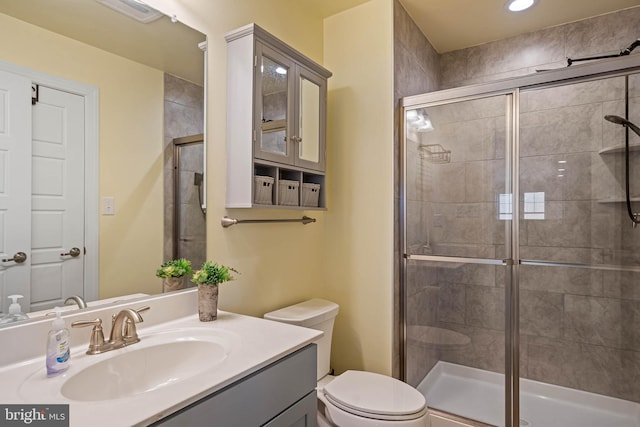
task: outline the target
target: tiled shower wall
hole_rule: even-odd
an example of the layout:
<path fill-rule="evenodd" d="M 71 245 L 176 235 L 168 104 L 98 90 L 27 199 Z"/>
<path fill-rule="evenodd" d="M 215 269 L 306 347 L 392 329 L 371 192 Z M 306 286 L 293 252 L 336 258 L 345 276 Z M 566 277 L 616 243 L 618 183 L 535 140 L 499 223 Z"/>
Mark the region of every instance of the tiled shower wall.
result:
<path fill-rule="evenodd" d="M 522 94 L 521 110 L 521 192 L 546 192 L 546 220 L 523 222 L 521 234 L 522 258 L 585 263 L 615 264 L 639 261 L 640 231 L 630 229 L 621 206 L 597 202 L 621 190 L 621 158 L 597 153 L 600 148 L 622 140 L 622 129 L 603 121 L 603 114 L 623 114 L 621 109 L 623 93 L 622 79 L 606 83 L 589 83 Z M 640 402 L 640 390 L 636 385 L 640 377 L 640 273 L 595 270 L 523 266 L 521 281 L 521 376 Z M 455 145 L 451 164 L 440 165 L 422 161 L 417 138 L 408 140 L 408 176 L 407 201 L 409 217 L 420 218 L 407 225 L 408 243 L 413 252 L 500 258 L 504 251 L 504 222 L 497 220 L 495 196 L 504 186 L 503 175 L 504 120 L 497 111 L 505 105 L 499 101 L 497 107 L 485 104 L 475 112 L 483 117 L 449 119 L 449 132 L 441 140 Z M 408 327 L 407 381 L 417 385 L 438 359 L 499 372 L 504 370 L 504 270 L 500 267 L 411 263 L 407 277 Z M 528 74 L 538 69 L 566 66 L 566 58 L 618 52 L 640 36 L 640 7 L 620 12 L 433 57 L 430 47 L 428 65 L 403 60 L 396 40 L 396 96 L 411 86 L 402 82 L 402 77 L 419 79 L 426 74 L 425 82 L 439 82 L 439 89 Z M 462 146 L 465 132 L 474 130 L 485 143 L 475 147 Z M 396 34 L 412 27 L 398 21 L 409 17 L 396 2 Z M 560 183 L 555 169 L 558 160 L 567 160 L 572 167 Z M 423 327 L 433 326 L 458 334 L 436 337 L 434 346 L 433 331 Z M 434 65 L 440 67 L 439 79 L 432 77 Z M 640 114 L 633 106 L 631 116 Z"/>
<path fill-rule="evenodd" d="M 437 53 L 409 16 L 398 0 L 394 0 L 394 61 L 395 65 L 394 80 L 394 99 L 396 104 L 394 120 L 394 154 L 397 166 L 394 171 L 394 211 L 395 225 L 394 236 L 400 236 L 399 215 L 400 196 L 399 191 L 401 179 L 400 174 L 401 145 L 399 137 L 400 121 L 400 99 L 406 96 L 414 95 L 437 90 L 439 85 L 438 80 L 438 64 L 439 58 Z M 396 237 L 394 247 L 395 258 L 394 292 L 395 296 L 394 325 L 400 325 L 400 313 L 399 306 L 400 292 L 399 239 Z M 400 361 L 398 357 L 400 353 L 399 331 L 394 336 L 394 348 L 393 373 L 395 377 L 400 377 Z M 408 352 L 413 357 L 420 357 L 414 352 Z"/>
<path fill-rule="evenodd" d="M 618 53 L 640 37 L 640 6 L 630 9 L 564 25 L 558 26 L 519 36 L 442 54 L 440 58 L 440 89 L 455 87 L 530 74 L 540 70 L 563 67 L 567 65 L 566 59 Z"/>
<path fill-rule="evenodd" d="M 174 192 L 173 167 L 173 139 L 203 133 L 204 119 L 204 89 L 200 86 L 169 74 L 165 74 L 164 87 L 165 92 L 164 113 L 164 223 L 164 260 L 173 259 Z M 203 243 L 205 239 L 204 225 L 202 226 L 201 239 Z M 195 269 L 199 267 L 195 262 L 194 264 Z"/>

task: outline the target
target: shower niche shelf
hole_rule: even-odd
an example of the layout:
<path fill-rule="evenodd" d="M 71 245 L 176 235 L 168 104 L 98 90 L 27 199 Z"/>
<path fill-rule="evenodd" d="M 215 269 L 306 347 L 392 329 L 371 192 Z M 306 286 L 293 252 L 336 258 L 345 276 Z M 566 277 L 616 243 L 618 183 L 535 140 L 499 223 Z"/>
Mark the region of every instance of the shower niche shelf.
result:
<path fill-rule="evenodd" d="M 597 152 L 601 155 L 612 154 L 625 154 L 625 144 L 615 145 L 617 146 L 606 147 Z M 611 204 L 626 203 L 626 199 L 623 195 L 619 197 L 613 197 L 605 199 L 598 200 L 597 202 L 601 204 Z M 629 152 L 640 152 L 640 144 L 629 145 Z M 631 196 L 630 201 L 633 203 L 640 202 L 640 194 L 635 196 Z"/>
<path fill-rule="evenodd" d="M 624 153 L 625 149 L 625 145 L 624 144 L 622 145 L 613 146 L 609 147 L 606 147 L 599 151 L 598 150 L 598 154 L 602 155 L 603 154 L 611 154 Z M 630 152 L 635 152 L 640 151 L 640 144 L 636 144 L 634 145 L 630 145 L 629 148 Z"/>

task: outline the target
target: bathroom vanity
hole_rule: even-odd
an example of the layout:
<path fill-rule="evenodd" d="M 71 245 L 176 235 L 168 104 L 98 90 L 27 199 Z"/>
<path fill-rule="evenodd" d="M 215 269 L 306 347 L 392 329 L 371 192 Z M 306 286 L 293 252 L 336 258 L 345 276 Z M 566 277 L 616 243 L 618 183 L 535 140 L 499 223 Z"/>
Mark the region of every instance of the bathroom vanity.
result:
<path fill-rule="evenodd" d="M 213 419 L 213 425 L 228 426 L 308 427 L 316 425 L 317 399 L 315 389 L 316 383 L 314 374 L 316 359 L 316 345 L 312 344 L 279 360 L 257 372 L 239 380 L 222 390 L 204 398 L 184 409 L 160 421 L 156 425 L 182 427 L 186 425 L 208 425 Z"/>
<path fill-rule="evenodd" d="M 322 332 L 220 311 L 215 322 L 200 322 L 196 313 L 196 291 L 188 291 L 146 298 L 133 302 L 124 302 L 65 316 L 67 326 L 73 321 L 100 318 L 108 326 L 112 315 L 128 308 L 137 309 L 145 305 L 152 308 L 143 312 L 144 322 L 136 324 L 140 342 L 100 354 L 86 355 L 91 328 L 72 328 L 72 355 L 70 369 L 59 376 L 47 378 L 44 367 L 44 340 L 52 320 L 42 320 L 0 329 L 0 342 L 20 342 L 26 345 L 0 355 L 0 404 L 37 405 L 70 404 L 70 426 L 143 426 L 147 425 L 180 426 L 188 425 L 289 427 L 290 426 L 316 426 L 316 347 L 313 343 Z"/>

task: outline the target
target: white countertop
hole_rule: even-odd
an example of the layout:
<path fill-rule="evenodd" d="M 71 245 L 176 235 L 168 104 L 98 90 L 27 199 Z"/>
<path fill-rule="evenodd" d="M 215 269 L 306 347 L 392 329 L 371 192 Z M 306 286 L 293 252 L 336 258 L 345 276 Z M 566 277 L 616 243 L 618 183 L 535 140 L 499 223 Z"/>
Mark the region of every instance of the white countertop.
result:
<path fill-rule="evenodd" d="M 77 427 L 107 427 L 141 425 L 148 425 L 244 377 L 313 342 L 321 336 L 323 332 L 255 318 L 219 311 L 218 320 L 211 322 L 200 322 L 196 314 L 145 327 L 141 324 L 137 331 L 142 341 L 124 348 L 97 355 L 86 355 L 86 343 L 72 347 L 71 365 L 67 372 L 51 378 L 46 377 L 44 351 L 41 356 L 16 362 L 0 368 L 0 403 L 5 404 L 70 404 L 70 425 Z M 197 330 L 200 334 L 227 335 L 232 341 L 231 350 L 224 360 L 214 367 L 193 376 L 156 389 L 124 398 L 101 401 L 76 401 L 68 399 L 59 392 L 63 383 L 83 369 L 99 361 L 116 356 L 122 352 L 135 351 L 136 346 L 150 345 L 163 331 L 183 329 Z M 44 347 L 44 337 L 38 337 Z"/>

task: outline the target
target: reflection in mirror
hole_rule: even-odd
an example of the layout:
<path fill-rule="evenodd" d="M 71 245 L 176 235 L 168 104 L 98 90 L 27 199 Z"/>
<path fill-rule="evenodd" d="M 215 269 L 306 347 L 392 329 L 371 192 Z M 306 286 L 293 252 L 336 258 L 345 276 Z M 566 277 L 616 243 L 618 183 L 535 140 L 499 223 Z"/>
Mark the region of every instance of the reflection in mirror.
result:
<path fill-rule="evenodd" d="M 21 89 L 23 82 L 39 84 L 40 98 L 31 110 L 28 100 L 24 118 L 17 124 L 24 124 L 44 113 L 56 115 L 61 102 L 56 98 L 46 98 L 48 88 L 61 93 L 73 103 L 79 98 L 84 120 L 79 134 L 85 145 L 80 164 L 84 174 L 73 181 L 79 186 L 74 190 L 52 184 L 70 181 L 63 174 L 54 176 L 55 171 L 66 170 L 65 160 L 51 148 L 67 146 L 56 139 L 59 127 L 46 127 L 29 129 L 24 138 L 50 158 L 24 162 L 38 179 L 38 188 L 28 188 L 27 203 L 30 207 L 19 224 L 9 221 L 3 232 L 28 227 L 22 237 L 31 235 L 25 247 L 10 246 L 5 237 L 5 246 L 0 249 L 0 258 L 9 259 L 19 251 L 27 253 L 27 261 L 0 263 L 0 316 L 8 311 L 8 294 L 21 294 L 22 311 L 46 313 L 73 295 L 84 298 L 90 307 L 102 300 L 121 300 L 128 297 L 162 292 L 162 284 L 154 272 L 164 260 L 173 258 L 174 212 L 174 178 L 173 157 L 174 139 L 203 133 L 204 77 L 204 52 L 198 45 L 206 40 L 205 35 L 163 16 L 149 23 L 142 23 L 94 1 L 0 0 L 0 85 L 7 86 L 10 79 Z M 29 222 L 42 203 L 32 196 L 36 193 L 52 201 L 80 195 L 80 215 L 78 220 Z M 74 263 L 81 267 L 71 289 L 64 285 L 63 267 Z M 69 224 L 79 224 L 82 233 L 79 241 L 61 243 Z M 0 163 L 0 168 L 8 186 L 19 180 L 12 173 L 13 163 Z M 42 255 L 31 246 L 31 241 L 41 242 L 52 255 L 37 265 L 31 263 Z M 65 218 L 53 202 L 48 218 Z M 205 174 L 202 163 L 200 169 L 191 171 L 191 193 L 194 189 L 194 173 Z M 75 304 L 64 308 L 78 310 Z M 203 237 L 199 249 L 204 252 Z"/>
<path fill-rule="evenodd" d="M 204 190 L 203 181 L 203 169 L 204 159 L 203 134 L 173 140 L 174 150 L 174 194 L 175 198 L 174 209 L 173 244 L 173 259 L 185 258 L 191 261 L 193 266 L 197 268 L 205 262 L 206 250 L 206 225 L 205 221 L 206 213 L 203 207 L 203 194 Z M 190 286 L 187 280 L 183 280 L 183 286 Z"/>
<path fill-rule="evenodd" d="M 320 144 L 319 140 L 320 136 L 320 87 L 316 84 L 302 77 L 300 78 L 300 109 L 299 114 L 300 132 L 300 139 L 299 158 L 313 162 L 318 162 L 320 154 Z"/>
<path fill-rule="evenodd" d="M 287 67 L 272 60 L 266 56 L 262 56 L 261 73 L 262 71 L 262 110 L 263 114 L 262 121 L 262 130 L 261 147 L 262 151 L 288 156 L 287 149 L 286 133 L 287 115 L 287 103 L 288 71 Z"/>

